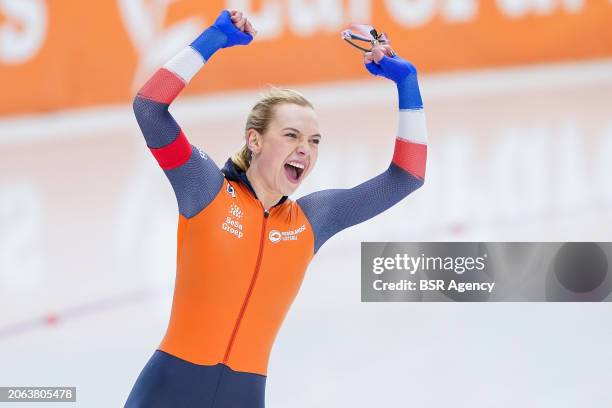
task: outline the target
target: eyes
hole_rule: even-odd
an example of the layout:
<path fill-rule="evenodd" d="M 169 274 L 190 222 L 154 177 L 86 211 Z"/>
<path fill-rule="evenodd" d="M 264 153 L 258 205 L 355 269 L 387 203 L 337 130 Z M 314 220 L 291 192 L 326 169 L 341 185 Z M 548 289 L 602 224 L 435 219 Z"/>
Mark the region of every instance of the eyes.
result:
<path fill-rule="evenodd" d="M 288 132 L 290 133 L 286 133 L 285 136 L 290 137 L 296 139 L 298 138 L 298 135 L 296 133 Z M 320 143 L 320 139 L 318 138 L 314 138 L 310 140 L 312 141 L 311 142 L 318 145 Z"/>

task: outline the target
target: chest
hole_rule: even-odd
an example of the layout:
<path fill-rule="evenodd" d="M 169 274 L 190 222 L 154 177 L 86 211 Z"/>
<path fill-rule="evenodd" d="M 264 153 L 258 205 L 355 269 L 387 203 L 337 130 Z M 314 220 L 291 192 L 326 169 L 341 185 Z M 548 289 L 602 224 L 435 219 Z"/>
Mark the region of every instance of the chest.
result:
<path fill-rule="evenodd" d="M 236 261 L 240 258 L 249 263 L 262 262 L 262 258 L 273 258 L 275 263 L 284 264 L 288 263 L 299 264 L 306 263 L 312 258 L 314 247 L 314 237 L 309 223 L 304 214 L 296 203 L 290 200 L 271 208 L 266 212 L 262 205 L 242 183 L 225 180 L 222 189 L 209 206 L 196 216 L 186 221 L 186 225 L 179 229 L 179 251 L 182 246 L 187 246 L 193 251 L 199 250 L 213 256 Z"/>

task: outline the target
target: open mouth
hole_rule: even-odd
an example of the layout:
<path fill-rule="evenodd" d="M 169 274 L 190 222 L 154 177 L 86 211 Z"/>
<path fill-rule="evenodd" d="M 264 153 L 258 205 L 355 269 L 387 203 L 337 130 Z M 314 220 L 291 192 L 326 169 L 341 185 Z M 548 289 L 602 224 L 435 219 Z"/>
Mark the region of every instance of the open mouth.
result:
<path fill-rule="evenodd" d="M 285 173 L 288 179 L 293 183 L 298 183 L 300 180 L 305 169 L 302 166 L 301 168 L 299 163 L 291 162 L 291 164 L 287 163 L 284 165 Z"/>

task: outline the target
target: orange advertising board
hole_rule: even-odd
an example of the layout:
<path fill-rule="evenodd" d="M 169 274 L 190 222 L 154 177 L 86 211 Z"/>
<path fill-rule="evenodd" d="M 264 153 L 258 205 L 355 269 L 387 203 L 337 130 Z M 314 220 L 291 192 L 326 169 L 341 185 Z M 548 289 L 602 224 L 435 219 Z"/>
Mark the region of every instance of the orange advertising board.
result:
<path fill-rule="evenodd" d="M 503 0 L 489 1 L 467 0 L 229 0 L 225 1 L 177 0 L 108 0 L 93 2 L 58 0 L 2 0 L 0 4 L 0 87 L 4 96 L 0 101 L 0 115 L 126 102 L 150 74 L 213 22 L 222 8 L 237 8 L 245 11 L 260 33 L 250 46 L 225 49 L 215 55 L 185 92 L 194 93 L 261 87 L 268 83 L 283 85 L 360 78 L 368 75 L 362 66 L 360 53 L 341 41 L 340 31 L 352 22 L 370 23 L 388 34 L 397 53 L 412 61 L 421 72 L 429 72 L 599 58 L 612 56 L 612 0 Z"/>

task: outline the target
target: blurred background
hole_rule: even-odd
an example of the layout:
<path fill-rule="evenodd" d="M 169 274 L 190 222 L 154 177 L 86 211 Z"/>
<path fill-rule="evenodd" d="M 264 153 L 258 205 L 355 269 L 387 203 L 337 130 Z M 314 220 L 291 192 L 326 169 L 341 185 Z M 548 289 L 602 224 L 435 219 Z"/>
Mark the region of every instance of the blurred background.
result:
<path fill-rule="evenodd" d="M 429 154 L 425 187 L 374 219 L 344 231 L 325 244 L 314 259 L 271 353 L 266 394 L 268 407 L 610 407 L 612 336 L 609 303 L 360 303 L 360 241 L 610 241 L 612 205 L 612 0 L 289 0 L 285 1 L 107 0 L 93 3 L 52 0 L 0 0 L 0 249 L 0 386 L 76 386 L 78 407 L 121 407 L 145 362 L 161 341 L 169 316 L 174 279 L 177 207 L 171 187 L 149 152 L 131 111 L 132 95 L 156 69 L 210 25 L 224 7 L 244 10 L 260 33 L 251 45 L 217 52 L 171 108 L 188 137 L 220 165 L 242 144 L 243 127 L 250 109 L 267 83 L 298 89 L 316 105 L 323 137 L 317 166 L 292 199 L 320 189 L 351 187 L 384 171 L 391 159 L 397 124 L 397 94 L 392 82 L 367 74 L 360 53 L 340 40 L 340 31 L 352 22 L 369 23 L 388 34 L 396 51 L 418 67 L 429 132 Z"/>

